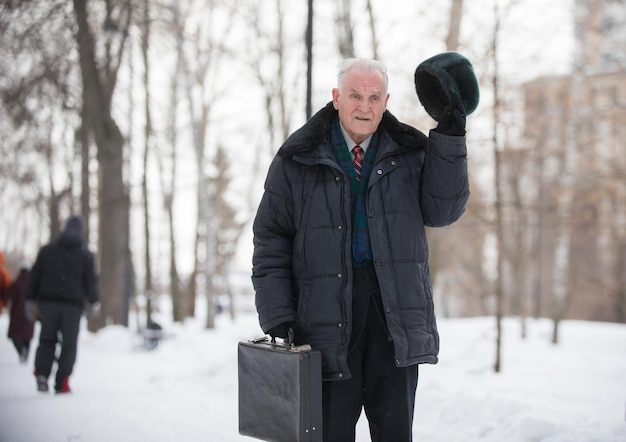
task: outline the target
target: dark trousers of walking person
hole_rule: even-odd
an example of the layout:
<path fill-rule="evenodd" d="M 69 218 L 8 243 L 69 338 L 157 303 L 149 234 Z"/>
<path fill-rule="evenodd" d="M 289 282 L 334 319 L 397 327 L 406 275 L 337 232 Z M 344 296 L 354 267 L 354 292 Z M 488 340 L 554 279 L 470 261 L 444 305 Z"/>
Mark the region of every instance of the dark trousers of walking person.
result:
<path fill-rule="evenodd" d="M 57 362 L 58 366 L 55 378 L 55 390 L 60 393 L 67 384 L 67 380 L 72 373 L 77 353 L 77 343 L 82 311 L 82 305 L 67 303 L 41 302 L 39 307 L 41 327 L 39 342 L 35 358 L 35 371 L 37 376 L 43 376 L 47 378 L 50 376 L 55 359 L 57 343 L 61 342 L 61 350 Z"/>
<path fill-rule="evenodd" d="M 348 380 L 323 382 L 323 424 L 324 442 L 355 442 L 355 427 L 363 407 L 369 423 L 372 442 L 407 442 L 412 440 L 412 427 L 418 375 L 418 365 L 402 368 L 396 367 L 393 343 L 390 339 L 385 322 L 377 279 L 373 266 L 354 269 L 353 308 L 353 327 L 348 358 L 348 365 L 353 376 Z"/>

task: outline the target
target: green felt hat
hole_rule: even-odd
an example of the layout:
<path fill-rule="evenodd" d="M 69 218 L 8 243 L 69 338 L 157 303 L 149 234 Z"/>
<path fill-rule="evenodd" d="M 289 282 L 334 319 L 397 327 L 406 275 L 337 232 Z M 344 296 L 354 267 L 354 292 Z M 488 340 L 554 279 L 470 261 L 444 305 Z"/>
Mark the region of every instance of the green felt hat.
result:
<path fill-rule="evenodd" d="M 420 63 L 415 72 L 415 86 L 418 97 L 428 114 L 438 122 L 445 107 L 450 103 L 464 102 L 466 115 L 470 114 L 476 110 L 479 102 L 479 85 L 472 65 L 468 59 L 457 52 L 450 51 L 438 54 Z"/>

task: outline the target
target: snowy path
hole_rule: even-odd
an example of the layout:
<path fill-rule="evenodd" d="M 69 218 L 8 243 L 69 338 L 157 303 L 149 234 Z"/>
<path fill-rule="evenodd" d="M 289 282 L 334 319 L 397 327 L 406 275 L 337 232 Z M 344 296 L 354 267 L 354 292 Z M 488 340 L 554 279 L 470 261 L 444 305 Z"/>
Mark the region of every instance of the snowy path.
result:
<path fill-rule="evenodd" d="M 36 393 L 32 369 L 36 339 L 27 365 L 20 365 L 16 353 L 6 335 L 8 317 L 5 311 L 0 321 L 0 442 L 146 442 L 197 441 L 224 442 L 253 440 L 237 434 L 237 383 L 236 342 L 260 334 L 255 316 L 245 313 L 235 323 L 221 316 L 214 331 L 205 331 L 198 320 L 164 327 L 171 336 L 152 351 L 141 350 L 131 331 L 121 327 L 109 327 L 96 334 L 81 330 L 78 360 L 71 381 L 72 393 L 64 396 Z M 414 429 L 415 440 L 434 442 L 470 441 L 517 442 L 626 442 L 626 325 L 567 321 L 562 326 L 562 344 L 556 347 L 549 343 L 550 321 L 528 321 L 529 336 L 525 341 L 519 338 L 519 324 L 513 319 L 506 320 L 502 374 L 492 373 L 494 324 L 491 318 L 440 320 L 442 349 L 438 366 L 421 366 Z M 359 441 L 368 441 L 366 422 L 362 419 L 358 426 Z"/>

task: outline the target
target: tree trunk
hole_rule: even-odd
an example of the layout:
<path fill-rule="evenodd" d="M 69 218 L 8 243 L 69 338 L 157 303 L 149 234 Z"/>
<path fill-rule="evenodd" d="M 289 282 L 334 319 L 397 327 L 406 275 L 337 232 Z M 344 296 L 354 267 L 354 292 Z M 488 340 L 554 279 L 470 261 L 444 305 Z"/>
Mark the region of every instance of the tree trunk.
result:
<path fill-rule="evenodd" d="M 378 42 L 376 30 L 375 13 L 374 15 L 372 4 L 372 0 L 367 0 L 366 8 L 368 12 L 368 16 L 370 25 L 370 30 L 372 45 L 372 58 L 378 61 Z"/>
<path fill-rule="evenodd" d="M 196 230 L 196 241 L 195 245 L 196 253 L 195 265 L 196 269 L 201 265 L 207 302 L 207 309 L 206 328 L 214 328 L 215 306 L 212 280 L 213 276 L 213 255 L 214 251 L 212 246 L 213 228 L 210 218 L 211 212 L 209 181 L 205 165 L 206 158 L 204 137 L 210 106 L 203 103 L 201 107 L 201 115 L 197 117 L 194 111 L 194 100 L 193 87 L 188 65 L 183 54 L 183 63 L 182 63 L 185 94 L 189 113 L 192 118 L 191 122 L 194 151 L 196 160 L 198 216 Z M 193 270 L 196 275 L 201 271 Z M 202 264 L 199 257 L 203 258 Z"/>
<path fill-rule="evenodd" d="M 572 236 L 574 231 L 572 214 L 576 191 L 574 178 L 578 161 L 578 152 L 579 136 L 578 127 L 580 123 L 579 109 L 583 108 L 581 95 L 583 74 L 581 61 L 577 59 L 571 79 L 570 90 L 571 102 L 568 110 L 570 115 L 567 121 L 566 131 L 567 135 L 566 142 L 562 154 L 563 161 L 560 168 L 559 179 L 559 193 L 557 197 L 556 217 L 557 221 L 558 234 L 553 254 L 554 270 L 552 293 L 552 318 L 554 325 L 552 340 L 552 344 L 558 344 L 559 340 L 558 327 L 565 315 L 571 298 L 570 279 Z"/>
<path fill-rule="evenodd" d="M 622 323 L 626 322 L 626 241 L 626 237 L 619 240 L 617 248 L 617 255 L 614 266 L 615 283 L 615 316 L 614 320 L 617 322 Z"/>
<path fill-rule="evenodd" d="M 180 21 L 180 15 L 177 2 L 173 2 L 172 9 L 174 17 L 175 34 L 177 49 L 176 57 L 177 57 L 175 74 L 171 80 L 170 101 L 168 120 L 168 135 L 170 149 L 171 167 L 169 181 L 169 186 L 166 182 L 163 161 L 159 161 L 160 166 L 164 201 L 164 205 L 168 218 L 170 254 L 169 270 L 173 320 L 178 323 L 188 316 L 192 316 L 193 312 L 189 297 L 185 297 L 181 287 L 179 274 L 177 269 L 174 207 L 177 172 L 177 124 L 178 94 L 178 81 L 183 70 L 181 65 L 183 54 L 182 48 L 183 40 L 183 34 Z"/>
<path fill-rule="evenodd" d="M 503 248 L 502 244 L 503 240 L 502 199 L 502 189 L 501 168 L 499 150 L 500 150 L 498 132 L 500 110 L 498 56 L 498 43 L 500 22 L 497 1 L 494 5 L 494 12 L 495 21 L 493 38 L 492 43 L 492 53 L 494 68 L 492 83 L 494 99 L 492 118 L 493 127 L 492 127 L 494 156 L 495 180 L 495 207 L 496 211 L 495 230 L 497 249 L 496 247 L 497 259 L 497 268 L 495 285 L 496 319 L 496 352 L 494 366 L 494 371 L 497 373 L 501 371 L 502 316 L 503 304 Z"/>
<path fill-rule="evenodd" d="M 446 46 L 447 50 L 452 51 L 457 51 L 459 44 L 459 39 L 461 22 L 463 6 L 463 0 L 453 0 L 452 2 L 449 19 L 450 17 L 448 32 L 446 39 Z"/>
<path fill-rule="evenodd" d="M 536 201 L 536 207 L 531 251 L 533 258 L 531 261 L 532 271 L 532 316 L 536 319 L 541 317 L 542 294 L 543 262 L 543 245 L 544 213 L 544 148 L 543 143 L 537 143 L 535 149 L 535 154 L 536 184 L 537 188 Z"/>
<path fill-rule="evenodd" d="M 98 182 L 99 224 L 99 242 L 100 286 L 102 313 L 100 317 L 90 321 L 89 326 L 90 330 L 96 330 L 109 323 L 128 325 L 128 307 L 127 278 L 130 266 L 129 239 L 129 199 L 123 177 L 123 155 L 124 139 L 110 112 L 112 89 L 115 82 L 109 78 L 109 91 L 105 86 L 96 60 L 95 45 L 89 27 L 85 1 L 73 0 L 75 14 L 78 27 L 76 35 L 83 85 L 83 100 L 86 105 L 85 112 L 97 146 L 97 157 L 99 165 Z"/>
<path fill-rule="evenodd" d="M 91 194 L 89 164 L 91 159 L 90 138 L 90 132 L 87 126 L 88 120 L 85 109 L 86 104 L 83 101 L 81 108 L 81 120 L 80 125 L 77 131 L 77 141 L 80 147 L 81 157 L 81 191 L 80 200 L 81 212 L 84 223 L 84 237 L 87 244 L 89 244 L 91 236 L 90 224 L 91 208 L 90 202 Z"/>
<path fill-rule="evenodd" d="M 338 49 L 342 58 L 349 58 L 355 56 L 354 45 L 353 24 L 351 18 L 351 0 L 338 0 L 336 3 L 336 14 L 337 36 Z"/>
<path fill-rule="evenodd" d="M 149 75 L 150 71 L 149 54 L 150 27 L 149 6 L 149 0 L 143 0 L 143 13 L 141 43 L 141 51 L 144 64 L 143 83 L 145 95 L 144 110 L 145 117 L 142 189 L 144 216 L 144 241 L 145 253 L 144 257 L 145 271 L 145 280 L 144 289 L 145 293 L 153 293 L 151 258 L 151 246 L 149 203 L 148 180 L 148 167 L 150 152 L 150 145 L 152 134 L 152 128 L 150 106 L 150 79 Z M 152 296 L 146 296 L 146 327 L 149 328 L 152 322 Z"/>
<path fill-rule="evenodd" d="M 180 281 L 177 268 L 175 230 L 174 223 L 174 216 L 173 205 L 174 197 L 173 192 L 170 195 L 166 196 L 166 210 L 168 218 L 170 254 L 169 270 L 170 282 L 170 289 L 173 309 L 172 313 L 174 322 L 181 322 L 185 317 L 188 310 L 180 288 Z"/>

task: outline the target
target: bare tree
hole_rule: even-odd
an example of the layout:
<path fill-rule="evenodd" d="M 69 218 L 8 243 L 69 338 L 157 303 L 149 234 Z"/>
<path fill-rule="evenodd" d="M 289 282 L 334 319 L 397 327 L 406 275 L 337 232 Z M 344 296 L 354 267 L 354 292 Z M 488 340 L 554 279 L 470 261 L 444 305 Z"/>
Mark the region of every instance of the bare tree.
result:
<path fill-rule="evenodd" d="M 113 1 L 100 2 L 101 8 L 93 7 L 89 16 L 85 2 L 74 1 L 73 17 L 65 1 L 50 2 L 27 2 L 11 13 L 23 14 L 25 26 L 20 25 L 15 28 L 30 32 L 20 43 L 28 41 L 35 45 L 29 55 L 34 61 L 38 58 L 44 61 L 42 74 L 36 74 L 24 80 L 32 84 L 45 85 L 42 79 L 55 77 L 66 80 L 55 83 L 62 86 L 54 95 L 48 85 L 46 94 L 54 105 L 45 108 L 45 101 L 39 100 L 35 112 L 44 115 L 50 108 L 61 107 L 64 111 L 57 113 L 50 121 L 55 127 L 62 119 L 63 112 L 78 114 L 85 118 L 76 136 L 86 157 L 81 170 L 87 175 L 82 178 L 82 190 L 87 192 L 88 184 L 89 139 L 87 129 L 93 134 L 98 150 L 100 184 L 99 189 L 99 259 L 101 274 L 102 301 L 104 316 L 99 323 L 92 321 L 89 328 L 97 328 L 105 323 L 105 317 L 116 323 L 126 323 L 126 294 L 124 289 L 125 273 L 129 263 L 128 242 L 128 199 L 122 175 L 123 138 L 111 115 L 111 103 L 125 35 L 130 19 L 130 10 L 126 2 L 117 3 Z M 82 198 L 81 208 L 88 212 L 89 200 L 88 194 Z M 74 63 L 77 47 L 82 85 Z M 56 199 L 52 205 L 55 219 L 61 215 Z M 93 33 L 94 28 L 101 32 L 98 46 Z M 75 212 L 76 208 L 71 198 L 66 210 Z M 58 218 L 50 224 L 55 231 L 59 223 Z M 82 108 L 79 112 L 76 103 L 82 101 Z M 27 108 L 22 107 L 21 114 L 26 115 Z M 89 212 L 83 214 L 89 222 Z M 27 27 L 38 22 L 39 26 Z M 67 146 L 74 147 L 74 141 Z M 65 192 L 54 193 L 61 196 Z"/>
<path fill-rule="evenodd" d="M 487 242 L 493 231 L 493 209 L 474 178 L 470 175 L 470 185 L 472 195 L 466 206 L 466 213 L 453 225 L 442 228 L 427 228 L 429 248 L 429 264 L 433 288 L 438 312 L 444 317 L 475 316 L 486 316 L 492 314 L 492 273 L 486 269 L 484 256 Z"/>
<path fill-rule="evenodd" d="M 501 372 L 501 354 L 502 328 L 501 324 L 503 312 L 503 275 L 504 271 L 503 258 L 503 220 L 502 201 L 503 197 L 502 192 L 502 171 L 500 149 L 501 151 L 500 141 L 498 137 L 499 129 L 500 105 L 499 73 L 498 46 L 498 40 L 500 36 L 500 15 L 498 2 L 494 2 L 494 15 L 495 21 L 492 39 L 491 53 L 493 64 L 492 89 L 493 89 L 494 102 L 492 110 L 492 134 L 493 138 L 495 178 L 494 187 L 495 185 L 495 228 L 497 263 L 495 290 L 496 307 L 495 311 L 496 321 L 496 344 L 494 368 L 495 372 Z"/>
<path fill-rule="evenodd" d="M 351 0 L 340 0 L 335 2 L 336 10 L 336 22 L 338 50 L 342 58 L 349 58 L 355 56 L 353 27 L 354 27 L 351 17 Z M 374 29 L 372 19 L 371 24 L 371 29 Z"/>
<path fill-rule="evenodd" d="M 2 188 L 6 196 L 11 195 L 11 186 L 17 193 L 17 198 L 11 198 L 4 204 L 11 204 L 13 210 L 5 212 L 12 217 L 18 212 L 35 211 L 20 219 L 24 229 L 29 229 L 27 220 L 35 215 L 30 229 L 36 228 L 28 237 L 28 241 L 17 241 L 22 253 L 34 252 L 40 243 L 54 237 L 60 232 L 63 218 L 76 210 L 74 192 L 77 171 L 75 166 L 79 157 L 73 149 L 72 140 L 75 131 L 71 128 L 76 122 L 75 98 L 77 93 L 75 70 L 67 55 L 73 51 L 69 29 L 70 20 L 63 7 L 57 3 L 38 5 L 34 3 L 19 5 L 3 4 L 0 8 L 0 42 L 4 63 L 0 64 L 0 75 L 3 81 L 0 87 L 0 98 L 3 142 L 0 147 L 3 160 L 0 165 L 0 174 L 4 182 Z M 13 223 L 10 229 L 13 239 L 17 230 L 23 228 Z M 49 229 L 42 229 L 41 225 L 48 225 Z M 18 64 L 23 69 L 14 69 Z"/>
<path fill-rule="evenodd" d="M 291 131 L 291 117 L 293 113 L 294 107 L 289 105 L 290 98 L 288 94 L 289 87 L 295 80 L 288 77 L 287 66 L 290 54 L 290 49 L 285 31 L 285 14 L 281 0 L 275 0 L 271 7 L 255 2 L 248 3 L 247 8 L 244 12 L 244 19 L 250 30 L 248 45 L 249 51 L 248 55 L 253 54 L 248 59 L 247 65 L 261 88 L 263 94 L 266 122 L 266 126 L 270 137 L 269 146 L 272 156 L 277 144 L 288 137 Z M 271 16 L 276 22 L 276 26 L 271 28 L 265 28 L 263 21 Z M 272 69 L 264 69 L 264 64 L 271 63 Z"/>
<path fill-rule="evenodd" d="M 181 321 L 186 317 L 193 315 L 192 300 L 189 296 L 189 290 L 185 293 L 181 289 L 181 284 L 176 255 L 177 249 L 174 209 L 178 163 L 177 153 L 178 129 L 178 115 L 179 99 L 178 80 L 182 74 L 183 40 L 183 33 L 180 24 L 180 12 L 177 1 L 171 6 L 172 18 L 172 31 L 175 35 L 176 49 L 176 56 L 175 69 L 170 81 L 169 106 L 169 111 L 167 115 L 167 140 L 166 144 L 169 148 L 169 161 L 161 155 L 158 162 L 163 196 L 163 202 L 168 221 L 169 247 L 169 279 L 172 302 L 173 321 Z"/>
<path fill-rule="evenodd" d="M 145 274 L 144 289 L 146 296 L 146 326 L 150 327 L 152 320 L 152 305 L 154 289 L 153 285 L 152 270 L 150 223 L 149 203 L 150 197 L 148 190 L 148 169 L 152 138 L 153 138 L 151 107 L 150 78 L 151 66 L 149 56 L 151 26 L 150 7 L 150 0 L 144 0 L 142 3 L 142 18 L 140 23 L 141 33 L 141 53 L 144 65 L 142 82 L 145 94 L 144 109 L 144 116 L 145 120 L 144 131 L 143 175 L 141 184 L 144 216 L 144 258 Z"/>
<path fill-rule="evenodd" d="M 375 15 L 373 9 L 372 0 L 367 0 L 366 9 L 367 7 L 368 16 L 370 25 L 370 29 L 372 49 L 372 58 L 377 60 L 379 59 L 378 44 L 378 40 L 377 36 Z"/>
<path fill-rule="evenodd" d="M 559 179 L 560 183 L 558 195 L 557 214 L 557 221 L 558 231 L 556 245 L 553 256 L 554 270 L 552 293 L 553 308 L 552 309 L 553 328 L 552 343 L 558 343 L 558 335 L 559 325 L 565 314 L 569 300 L 569 264 L 572 228 L 571 217 L 573 206 L 573 200 L 574 188 L 573 183 L 574 169 L 577 158 L 578 142 L 576 138 L 576 128 L 577 120 L 575 113 L 570 117 L 567 131 L 568 135 L 567 140 L 568 144 L 567 153 L 564 158 Z M 580 101 L 580 96 L 576 86 L 580 87 L 580 72 L 577 68 L 572 78 L 572 97 L 575 107 Z"/>
<path fill-rule="evenodd" d="M 449 51 L 458 51 L 462 15 L 463 9 L 463 0 L 452 0 L 451 10 L 449 16 L 449 25 L 445 43 L 446 43 L 446 49 Z"/>
<path fill-rule="evenodd" d="M 292 74 L 285 68 L 289 60 L 294 57 L 293 50 L 285 33 L 285 14 L 280 0 L 272 2 L 244 2 L 243 21 L 250 31 L 246 43 L 247 57 L 244 63 L 261 90 L 263 97 L 263 106 L 266 135 L 257 139 L 258 148 L 254 150 L 253 168 L 249 184 L 247 205 L 248 213 L 252 214 L 258 201 L 253 200 L 255 186 L 260 178 L 262 169 L 274 155 L 279 145 L 290 135 L 292 128 L 291 120 L 295 114 L 297 99 L 289 95 L 290 85 L 297 85 L 299 68 Z M 278 23 L 275 27 L 269 28 L 264 21 L 270 18 Z M 292 86 L 292 90 L 298 89 Z"/>
<path fill-rule="evenodd" d="M 100 25 L 112 35 L 103 37 L 103 58 L 98 56 L 92 20 L 100 21 L 89 17 L 86 3 L 81 0 L 73 0 L 74 10 L 77 28 L 76 33 L 82 77 L 84 110 L 96 143 L 99 168 L 98 210 L 99 216 L 98 228 L 100 273 L 100 284 L 102 296 L 102 315 L 98 318 L 90 321 L 90 330 L 102 328 L 108 321 L 118 324 L 128 325 L 128 306 L 130 294 L 126 292 L 126 280 L 131 267 L 129 248 L 129 221 L 130 201 L 123 174 L 124 158 L 124 138 L 111 113 L 111 105 L 124 46 L 131 17 L 131 11 L 129 2 L 116 2 L 109 0 L 101 2 L 105 13 Z"/>
<path fill-rule="evenodd" d="M 525 85 L 526 126 L 525 135 L 536 151 L 536 162 L 540 164 L 537 180 L 539 189 L 537 200 L 542 222 L 535 225 L 535 238 L 543 239 L 533 256 L 541 273 L 535 273 L 536 282 L 546 291 L 539 306 L 553 318 L 553 341 L 559 342 L 559 323 L 566 318 L 609 321 L 618 319 L 624 312 L 619 300 L 623 269 L 620 252 L 625 230 L 626 208 L 623 202 L 626 189 L 623 171 L 626 169 L 617 148 L 622 138 L 620 131 L 626 121 L 626 112 L 615 105 L 615 90 L 621 84 L 626 85 L 626 75 L 618 73 L 601 73 L 589 75 L 580 72 L 560 77 L 538 78 Z M 559 242 L 563 240 L 564 229 L 569 239 L 558 254 Z"/>
<path fill-rule="evenodd" d="M 444 265 L 445 258 L 440 257 L 444 254 L 441 251 L 446 249 L 450 244 L 446 240 L 451 231 L 455 230 L 461 224 L 457 224 L 444 229 L 427 229 L 427 233 L 430 253 L 429 262 L 433 287 L 436 287 L 439 276 L 439 272 L 445 272 Z M 450 11 L 450 23 L 448 31 L 448 35 L 454 34 L 457 38 L 453 40 L 446 38 L 446 49 L 450 51 L 455 51 L 458 49 L 458 36 L 462 15 L 461 17 L 462 9 L 453 7 Z M 440 295 L 440 301 L 445 313 L 450 311 L 450 307 L 445 292 Z"/>
<path fill-rule="evenodd" d="M 91 217 L 91 200 L 92 188 L 90 184 L 90 164 L 93 158 L 92 151 L 92 141 L 91 132 L 88 127 L 89 121 L 86 114 L 84 100 L 81 104 L 79 125 L 76 131 L 76 141 L 77 149 L 80 153 L 81 161 L 81 172 L 80 211 L 84 220 L 84 236 L 87 243 L 89 243 L 91 238 L 91 227 L 90 223 Z"/>
<path fill-rule="evenodd" d="M 237 250 L 238 241 L 247 220 L 241 218 L 229 195 L 232 182 L 230 163 L 225 146 L 219 145 L 214 160 L 217 172 L 215 176 L 211 181 L 214 191 L 212 195 L 216 226 L 214 239 L 216 260 L 215 267 L 215 275 L 222 293 L 226 294 L 229 300 L 228 304 L 230 316 L 234 319 L 236 313 L 234 294 L 231 287 L 229 278 L 232 262 Z"/>
<path fill-rule="evenodd" d="M 191 130 L 196 163 L 198 215 L 196 233 L 195 262 L 190 283 L 191 296 L 194 300 L 198 274 L 202 274 L 207 302 L 206 328 L 213 328 L 216 311 L 213 282 L 215 267 L 215 246 L 213 242 L 216 226 L 213 220 L 215 216 L 211 196 L 215 190 L 211 187 L 209 163 L 209 155 L 207 148 L 212 112 L 218 100 L 219 86 L 218 80 L 220 73 L 219 68 L 227 52 L 226 43 L 232 29 L 232 24 L 237 8 L 236 2 L 226 5 L 216 1 L 206 2 L 199 10 L 190 9 L 180 23 L 188 37 L 189 52 L 179 45 L 180 64 L 184 94 L 191 122 Z"/>

